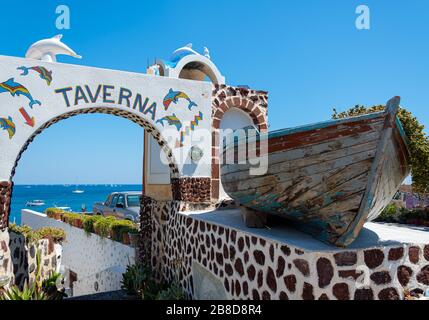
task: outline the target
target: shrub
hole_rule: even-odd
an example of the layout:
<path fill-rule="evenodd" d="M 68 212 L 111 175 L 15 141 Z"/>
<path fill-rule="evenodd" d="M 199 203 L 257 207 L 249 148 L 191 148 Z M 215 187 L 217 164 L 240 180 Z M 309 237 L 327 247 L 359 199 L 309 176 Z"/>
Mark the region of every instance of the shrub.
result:
<path fill-rule="evenodd" d="M 39 229 L 35 232 L 42 238 L 46 238 L 50 237 L 52 238 L 54 242 L 59 243 L 63 242 L 66 238 L 66 234 L 65 234 L 64 230 L 58 228 L 48 227 L 43 227 Z"/>
<path fill-rule="evenodd" d="M 376 220 L 378 221 L 389 222 L 396 222 L 398 218 L 397 214 L 398 212 L 398 208 L 393 204 L 389 204 L 382 212 Z"/>
<path fill-rule="evenodd" d="M 1 294 L 0 295 L 0 300 L 48 300 L 48 298 L 46 294 L 42 291 L 38 291 L 34 283 L 30 285 L 26 282 L 22 290 L 20 290 L 18 286 L 14 285 L 9 288 L 10 289 L 6 291 Z"/>
<path fill-rule="evenodd" d="M 11 231 L 15 233 L 20 234 L 24 237 L 27 243 L 32 243 L 37 241 L 41 239 L 41 238 L 40 234 L 36 233 L 32 228 L 26 225 L 20 226 L 19 226 L 15 224 L 10 224 L 9 229 Z"/>
<path fill-rule="evenodd" d="M 112 236 L 113 234 L 113 239 L 117 241 L 122 241 L 124 237 L 124 235 L 129 233 L 132 232 L 138 231 L 137 227 L 136 226 L 132 221 L 126 220 L 116 220 L 111 224 Z"/>
<path fill-rule="evenodd" d="M 183 290 L 178 284 L 174 283 L 167 288 L 168 289 L 161 290 L 158 294 L 156 298 L 156 300 L 184 300 L 185 296 Z"/>
<path fill-rule="evenodd" d="M 121 288 L 126 291 L 127 294 L 137 296 L 143 297 L 145 289 L 151 289 L 153 280 L 152 279 L 152 271 L 150 267 L 142 264 L 135 264 L 127 266 L 126 272 L 122 275 Z M 146 298 L 147 297 L 151 296 L 150 291 L 152 290 L 148 290 L 150 294 L 146 294 Z"/>
<path fill-rule="evenodd" d="M 94 224 L 94 229 L 97 234 L 102 237 L 108 237 L 110 234 L 112 224 L 117 220 L 115 217 L 111 216 L 107 217 L 104 217 L 100 219 L 97 220 Z"/>
<path fill-rule="evenodd" d="M 45 210 L 45 214 L 50 218 L 56 219 L 57 220 L 61 220 L 62 215 L 66 212 L 65 211 L 61 209 L 55 208 L 48 208 Z"/>
<path fill-rule="evenodd" d="M 25 238 L 27 243 L 32 243 L 42 239 L 52 238 L 54 242 L 61 242 L 65 240 L 66 236 L 64 230 L 58 228 L 48 227 L 44 227 L 37 230 L 34 230 L 30 227 L 26 225 L 20 226 L 15 225 L 17 224 L 11 224 L 9 227 L 10 231 L 23 235 Z"/>
<path fill-rule="evenodd" d="M 61 300 L 65 297 L 68 297 L 65 293 L 65 288 L 63 287 L 64 283 L 64 279 L 62 275 L 60 273 L 54 272 L 49 276 L 49 277 L 42 282 L 42 289 L 43 291 L 47 296 L 49 300 Z"/>
<path fill-rule="evenodd" d="M 83 229 L 88 233 L 95 233 L 94 224 L 99 220 L 104 218 L 103 216 L 95 215 L 84 215 L 83 220 Z"/>
<path fill-rule="evenodd" d="M 82 214 L 70 213 L 64 213 L 62 216 L 62 221 L 74 226 L 80 227 L 82 224 L 83 216 Z"/>

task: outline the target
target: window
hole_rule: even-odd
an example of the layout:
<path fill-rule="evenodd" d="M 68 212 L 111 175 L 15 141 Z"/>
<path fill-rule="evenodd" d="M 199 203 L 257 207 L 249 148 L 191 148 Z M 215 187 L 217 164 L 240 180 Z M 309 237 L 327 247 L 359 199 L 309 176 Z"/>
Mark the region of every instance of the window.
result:
<path fill-rule="evenodd" d="M 109 206 L 111 202 L 112 197 L 113 196 L 109 195 L 106 200 L 104 204 L 105 206 Z"/>
<path fill-rule="evenodd" d="M 118 195 L 114 195 L 112 199 L 112 201 L 110 205 L 110 207 L 116 207 L 116 205 L 118 201 L 118 197 L 119 197 Z"/>
<path fill-rule="evenodd" d="M 127 198 L 128 206 L 131 207 L 136 207 L 140 206 L 141 200 L 141 196 L 139 195 L 128 195 Z"/>
<path fill-rule="evenodd" d="M 123 207 L 125 207 L 125 199 L 124 195 L 119 195 L 117 203 L 117 205 L 120 204 L 122 204 Z"/>

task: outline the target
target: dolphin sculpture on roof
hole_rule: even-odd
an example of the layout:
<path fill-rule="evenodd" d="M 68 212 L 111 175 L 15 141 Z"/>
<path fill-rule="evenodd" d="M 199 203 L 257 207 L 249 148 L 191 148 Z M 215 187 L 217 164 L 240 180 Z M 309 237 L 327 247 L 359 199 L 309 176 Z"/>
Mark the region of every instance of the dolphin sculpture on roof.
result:
<path fill-rule="evenodd" d="M 30 46 L 26 53 L 25 57 L 28 58 L 50 62 L 57 62 L 56 55 L 68 55 L 77 58 L 83 58 L 61 41 L 63 35 L 59 34 L 49 39 L 44 39 L 36 42 Z"/>

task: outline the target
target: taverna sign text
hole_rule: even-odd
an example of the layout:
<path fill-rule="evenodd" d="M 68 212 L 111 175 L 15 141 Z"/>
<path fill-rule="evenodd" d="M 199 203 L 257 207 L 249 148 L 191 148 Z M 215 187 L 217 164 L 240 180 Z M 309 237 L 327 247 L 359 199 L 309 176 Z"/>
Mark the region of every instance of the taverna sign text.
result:
<path fill-rule="evenodd" d="M 82 104 L 97 103 L 121 105 L 138 111 L 154 120 L 156 116 L 156 110 L 157 106 L 156 102 L 151 102 L 148 97 L 143 97 L 143 95 L 139 93 L 134 94 L 131 90 L 122 87 L 118 89 L 111 85 L 98 84 L 98 86 L 80 85 L 56 89 L 55 93 L 61 95 L 66 107 L 78 106 Z"/>

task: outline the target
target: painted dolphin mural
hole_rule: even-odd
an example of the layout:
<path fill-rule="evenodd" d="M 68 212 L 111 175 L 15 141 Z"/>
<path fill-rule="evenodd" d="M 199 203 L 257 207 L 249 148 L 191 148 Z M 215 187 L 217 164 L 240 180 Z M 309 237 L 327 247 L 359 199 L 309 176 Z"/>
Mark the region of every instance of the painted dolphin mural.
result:
<path fill-rule="evenodd" d="M 176 127 L 179 132 L 182 127 L 182 123 L 181 122 L 174 113 L 170 116 L 166 116 L 156 121 L 156 123 L 160 123 L 163 127 L 164 125 L 164 121 L 167 121 L 169 125 L 173 125 L 176 126 Z"/>
<path fill-rule="evenodd" d="M 16 129 L 15 125 L 11 117 L 10 116 L 6 119 L 7 118 L 0 118 L 0 128 L 7 131 L 9 135 L 9 139 L 13 139 L 11 138 L 15 135 Z"/>
<path fill-rule="evenodd" d="M 18 96 L 18 97 L 22 95 L 29 99 L 30 100 L 29 105 L 30 108 L 32 108 L 34 104 L 41 105 L 41 102 L 37 100 L 34 100 L 30 93 L 28 89 L 19 83 L 15 82 L 14 78 L 10 78 L 10 79 L 4 82 L 0 83 L 0 93 L 9 92 L 13 97 Z"/>
<path fill-rule="evenodd" d="M 179 98 L 180 99 L 184 99 L 188 101 L 189 103 L 188 108 L 190 111 L 193 107 L 198 105 L 192 101 L 187 94 L 181 91 L 174 91 L 174 90 L 170 88 L 169 92 L 168 92 L 163 101 L 163 105 L 167 111 L 171 103 L 177 104 Z"/>
<path fill-rule="evenodd" d="M 17 68 L 18 70 L 22 70 L 22 71 L 21 75 L 24 76 L 28 75 L 31 70 L 35 71 L 35 72 L 39 73 L 40 78 L 46 81 L 49 87 L 52 81 L 52 71 L 49 71 L 45 68 L 41 66 L 28 67 L 22 66 Z"/>

